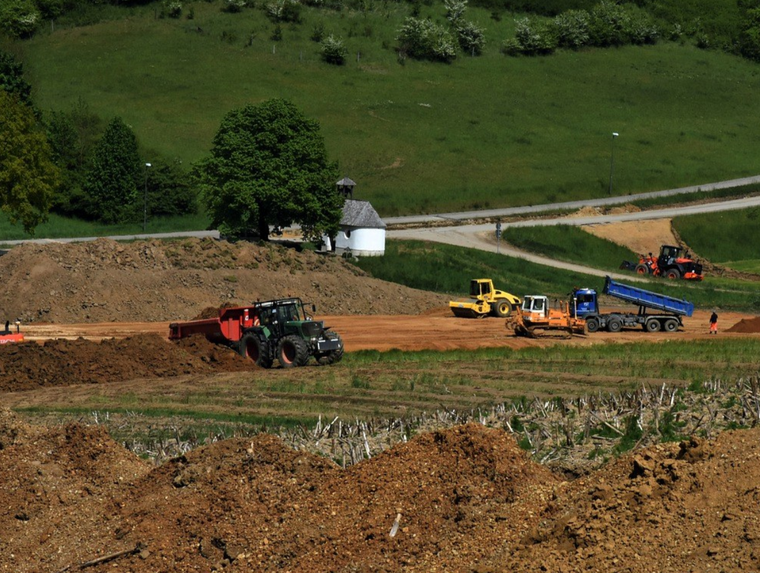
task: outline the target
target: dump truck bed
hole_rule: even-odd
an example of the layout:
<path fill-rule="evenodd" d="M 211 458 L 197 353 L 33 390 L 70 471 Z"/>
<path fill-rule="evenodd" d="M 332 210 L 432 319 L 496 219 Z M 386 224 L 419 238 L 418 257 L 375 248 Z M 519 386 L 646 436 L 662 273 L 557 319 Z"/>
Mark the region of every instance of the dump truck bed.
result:
<path fill-rule="evenodd" d="M 677 315 L 691 317 L 694 310 L 694 304 L 684 300 L 671 297 L 614 281 L 607 275 L 603 293 L 644 308 L 668 312 Z"/>

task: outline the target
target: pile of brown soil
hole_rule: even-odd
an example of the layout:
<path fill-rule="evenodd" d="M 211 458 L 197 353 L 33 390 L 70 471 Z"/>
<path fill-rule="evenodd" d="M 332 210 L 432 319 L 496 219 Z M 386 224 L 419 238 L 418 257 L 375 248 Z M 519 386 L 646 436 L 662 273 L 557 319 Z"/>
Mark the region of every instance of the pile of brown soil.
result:
<path fill-rule="evenodd" d="M 145 334 L 122 339 L 108 339 L 98 342 L 82 339 L 72 340 L 58 339 L 39 344 L 32 342 L 0 345 L 0 392 L 28 390 L 44 386 L 65 386 L 75 384 L 96 384 L 143 378 L 159 378 L 177 376 L 185 374 L 222 371 L 242 371 L 256 369 L 255 364 L 229 349 L 210 343 L 203 336 L 197 335 L 174 343 L 154 334 Z"/>
<path fill-rule="evenodd" d="M 455 572 L 536 571 L 755 571 L 760 564 L 760 487 L 760 429 L 723 433 L 713 443 L 699 440 L 653 447 L 619 459 L 602 470 L 573 482 L 562 482 L 528 457 L 505 432 L 471 424 L 425 434 L 345 470 L 321 457 L 292 450 L 272 435 L 226 440 L 197 449 L 154 469 L 112 442 L 100 429 L 76 425 L 47 429 L 25 426 L 7 412 L 0 413 L 0 532 L 0 570 L 17 572 L 78 570 L 84 562 L 92 572 L 289 571 L 451 571 Z"/>
<path fill-rule="evenodd" d="M 742 319 L 731 327 L 725 331 L 727 332 L 746 333 L 760 333 L 760 317 Z"/>
<path fill-rule="evenodd" d="M 337 257 L 320 255 L 272 244 L 231 243 L 209 239 L 186 239 L 175 241 L 139 241 L 125 244 L 106 239 L 92 242 L 59 244 L 25 244 L 14 248 L 0 259 L 0 273 L 6 286 L 0 293 L 1 322 L 18 319 L 24 322 L 132 322 L 189 320 L 208 307 L 219 308 L 222 304 L 244 305 L 254 301 L 296 296 L 316 305 L 318 314 L 411 314 L 446 303 L 445 297 L 370 278 L 357 267 Z"/>

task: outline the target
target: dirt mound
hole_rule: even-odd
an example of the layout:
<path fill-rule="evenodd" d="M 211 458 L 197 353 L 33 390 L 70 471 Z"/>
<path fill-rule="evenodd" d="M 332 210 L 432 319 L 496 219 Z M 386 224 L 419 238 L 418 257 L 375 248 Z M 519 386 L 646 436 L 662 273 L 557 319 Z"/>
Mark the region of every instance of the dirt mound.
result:
<path fill-rule="evenodd" d="M 619 460 L 586 479 L 574 483 L 548 508 L 553 515 L 541 523 L 507 559 L 516 559 L 525 564 L 520 570 L 533 571 L 707 571 L 715 568 L 725 571 L 757 570 L 760 563 L 760 527 L 758 506 L 760 466 L 758 441 L 760 431 L 725 432 L 713 442 L 694 439 L 678 444 L 661 445 Z"/>
<path fill-rule="evenodd" d="M 725 331 L 727 332 L 746 333 L 760 333 L 760 317 L 756 317 L 750 319 L 746 318 L 741 320 Z"/>
<path fill-rule="evenodd" d="M 3 510 L 0 514 L 0 571 L 52 572 L 61 570 L 59 550 L 67 561 L 83 562 L 102 549 L 115 535 L 111 519 L 115 512 L 113 504 L 120 491 L 149 470 L 150 466 L 112 441 L 102 428 L 81 426 L 76 424 L 48 429 L 34 428 L 21 424 L 7 411 L 0 411 L 0 506 Z"/>
<path fill-rule="evenodd" d="M 659 253 L 660 245 L 664 244 L 675 245 L 679 244 L 673 231 L 670 219 L 659 219 L 657 220 L 623 222 L 582 226 L 584 230 L 598 237 L 609 240 L 628 248 L 636 254 Z"/>
<path fill-rule="evenodd" d="M 156 334 L 145 334 L 121 339 L 109 339 L 98 342 L 83 339 L 71 340 L 60 339 L 48 341 L 41 345 L 36 343 L 8 344 L 0 346 L 0 392 L 28 390 L 44 386 L 63 386 L 75 384 L 96 384 L 141 378 L 160 378 L 203 372 L 252 370 L 256 368 L 255 364 L 226 348 L 214 345 L 201 336 L 193 336 L 172 344 Z"/>
<path fill-rule="evenodd" d="M 446 303 L 445 298 L 368 277 L 357 267 L 337 257 L 319 255 L 271 244 L 232 243 L 207 239 L 191 239 L 169 242 L 154 240 L 123 244 L 107 239 L 100 239 L 92 242 L 59 244 L 25 244 L 14 248 L 0 259 L 0 274 L 8 287 L 0 291 L 0 305 L 7 319 L 25 322 L 131 322 L 185 320 L 193 318 L 208 307 L 219 308 L 222 304 L 245 305 L 252 301 L 297 296 L 316 305 L 320 314 L 416 314 L 420 310 Z"/>
<path fill-rule="evenodd" d="M 712 442 L 694 438 L 678 444 L 657 445 L 619 459 L 600 470 L 573 482 L 562 482 L 528 457 L 506 433 L 473 424 L 424 434 L 344 471 L 327 459 L 293 450 L 272 435 L 222 441 L 199 448 L 154 469 L 112 442 L 101 429 L 76 425 L 47 429 L 25 426 L 6 411 L 0 413 L 0 523 L 0 570 L 24 573 L 78 570 L 82 563 L 103 559 L 86 569 L 93 572 L 286 571 L 436 571 L 474 572 L 517 571 L 747 571 L 760 567 L 760 429 L 724 433 Z"/>

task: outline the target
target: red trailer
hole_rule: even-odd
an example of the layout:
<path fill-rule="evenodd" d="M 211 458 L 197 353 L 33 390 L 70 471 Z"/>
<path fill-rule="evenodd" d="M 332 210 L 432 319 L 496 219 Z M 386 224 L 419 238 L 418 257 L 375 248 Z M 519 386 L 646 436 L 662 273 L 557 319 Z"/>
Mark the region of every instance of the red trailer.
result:
<path fill-rule="evenodd" d="M 257 326 L 258 315 L 254 314 L 253 307 L 220 308 L 219 317 L 184 322 L 170 323 L 169 340 L 175 340 L 188 337 L 197 334 L 205 335 L 210 341 L 220 344 L 228 344 L 238 342 L 243 338 L 245 330 Z"/>
<path fill-rule="evenodd" d="M 314 321 L 305 312 L 303 302 L 298 298 L 289 298 L 254 303 L 250 306 L 220 309 L 218 317 L 169 324 L 169 339 L 175 340 L 202 333 L 209 341 L 228 346 L 263 367 L 270 368 L 276 358 L 284 367 L 303 366 L 308 362 L 309 357 L 314 356 L 320 365 L 331 364 L 339 361 L 343 354 L 343 344 L 339 335 L 325 327 L 323 321 Z"/>

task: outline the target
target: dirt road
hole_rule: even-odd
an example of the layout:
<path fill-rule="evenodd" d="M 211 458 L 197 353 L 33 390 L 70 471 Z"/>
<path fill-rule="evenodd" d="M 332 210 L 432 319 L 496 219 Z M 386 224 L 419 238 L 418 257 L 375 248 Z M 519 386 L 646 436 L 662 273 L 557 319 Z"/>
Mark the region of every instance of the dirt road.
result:
<path fill-rule="evenodd" d="M 421 315 L 319 316 L 317 320 L 324 320 L 325 324 L 341 334 L 348 352 L 371 349 L 385 351 L 393 349 L 410 350 L 446 350 L 491 347 L 519 348 L 554 344 L 557 340 L 536 340 L 516 337 L 505 328 L 504 320 L 495 318 L 481 319 L 464 319 L 453 317 L 448 308 L 442 307 Z M 23 328 L 27 340 L 44 341 L 58 338 L 100 340 L 107 338 L 122 338 L 137 334 L 153 333 L 168 336 L 168 322 L 112 323 L 86 324 L 31 324 Z M 614 334 L 600 332 L 584 337 L 577 336 L 561 343 L 580 345 L 600 343 L 697 339 L 709 337 L 707 330 L 709 312 L 697 310 L 693 317 L 684 318 L 684 330 L 674 333 L 647 333 L 639 329 Z M 740 313 L 722 312 L 720 327 L 723 332 L 742 319 L 752 316 Z"/>

